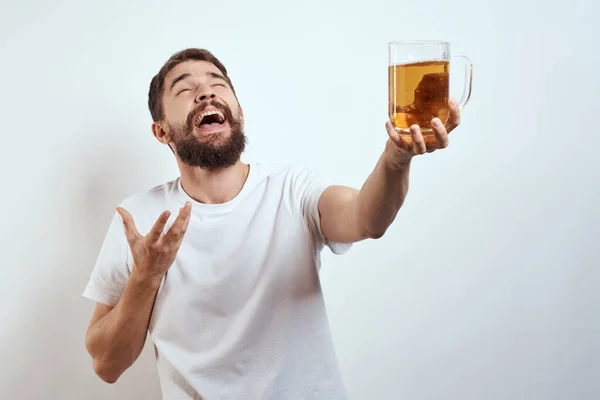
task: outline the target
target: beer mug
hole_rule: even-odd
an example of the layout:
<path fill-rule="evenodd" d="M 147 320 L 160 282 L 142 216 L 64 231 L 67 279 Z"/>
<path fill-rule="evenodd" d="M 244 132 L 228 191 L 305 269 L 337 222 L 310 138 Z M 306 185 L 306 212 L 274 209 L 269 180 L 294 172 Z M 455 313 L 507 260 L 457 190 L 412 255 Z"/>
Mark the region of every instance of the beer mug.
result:
<path fill-rule="evenodd" d="M 466 105 L 471 95 L 472 73 L 472 63 L 466 56 L 450 56 L 450 43 L 441 41 L 394 41 L 388 43 L 389 57 L 388 83 L 389 89 L 389 118 L 396 130 L 403 139 L 410 141 L 410 125 L 419 124 L 426 143 L 435 142 L 435 137 L 431 125 L 431 120 L 436 117 L 446 124 L 449 116 L 448 104 L 450 88 L 450 59 L 462 58 L 465 64 L 465 84 L 462 96 L 458 103 L 460 110 Z"/>

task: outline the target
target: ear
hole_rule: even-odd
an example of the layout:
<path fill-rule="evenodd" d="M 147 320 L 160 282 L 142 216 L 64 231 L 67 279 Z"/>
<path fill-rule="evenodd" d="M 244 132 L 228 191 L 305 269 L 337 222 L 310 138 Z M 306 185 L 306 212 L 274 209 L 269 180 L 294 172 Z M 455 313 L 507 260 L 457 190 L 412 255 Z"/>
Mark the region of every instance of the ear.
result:
<path fill-rule="evenodd" d="M 168 144 L 171 140 L 169 133 L 165 130 L 159 122 L 153 122 L 152 125 L 152 130 L 153 134 L 159 142 L 160 142 L 164 144 Z"/>

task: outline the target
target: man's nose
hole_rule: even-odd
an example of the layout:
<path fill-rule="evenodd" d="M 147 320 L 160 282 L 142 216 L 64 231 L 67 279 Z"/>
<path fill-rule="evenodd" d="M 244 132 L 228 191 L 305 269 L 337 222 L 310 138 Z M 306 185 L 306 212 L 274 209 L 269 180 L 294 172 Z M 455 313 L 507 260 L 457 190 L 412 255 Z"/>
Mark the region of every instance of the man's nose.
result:
<path fill-rule="evenodd" d="M 196 98 L 196 102 L 200 102 L 214 99 L 217 96 L 209 90 L 206 90 L 199 93 Z"/>

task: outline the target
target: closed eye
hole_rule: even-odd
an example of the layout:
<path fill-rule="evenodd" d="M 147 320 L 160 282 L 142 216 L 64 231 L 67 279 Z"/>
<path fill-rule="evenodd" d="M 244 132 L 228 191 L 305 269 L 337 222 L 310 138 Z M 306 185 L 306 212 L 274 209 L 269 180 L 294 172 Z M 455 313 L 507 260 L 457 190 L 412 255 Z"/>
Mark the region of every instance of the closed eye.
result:
<path fill-rule="evenodd" d="M 178 95 L 182 93 L 191 90 L 189 89 L 184 89 L 179 92 L 176 94 Z"/>

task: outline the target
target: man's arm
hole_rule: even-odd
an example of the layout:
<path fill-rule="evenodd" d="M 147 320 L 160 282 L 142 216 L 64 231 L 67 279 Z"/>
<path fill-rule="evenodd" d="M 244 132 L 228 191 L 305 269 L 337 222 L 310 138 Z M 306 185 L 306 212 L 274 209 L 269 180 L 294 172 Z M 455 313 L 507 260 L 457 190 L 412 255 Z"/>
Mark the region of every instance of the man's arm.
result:
<path fill-rule="evenodd" d="M 160 280 L 156 278 L 145 278 L 138 275 L 134 269 L 123 291 L 122 295 L 114 308 L 98 302 L 86 336 L 86 347 L 93 360 L 93 366 L 96 373 L 101 379 L 108 383 L 114 383 L 135 361 L 140 355 L 145 343 L 149 322 Z"/>
<path fill-rule="evenodd" d="M 391 224 L 395 218 L 408 192 L 409 180 L 410 161 L 402 166 L 394 166 L 389 164 L 383 155 L 359 191 L 355 189 L 343 186 L 331 186 L 324 191 L 319 202 L 319 211 L 321 215 L 321 227 L 323 234 L 328 240 L 346 243 L 355 242 L 369 238 L 380 238 Z"/>
<path fill-rule="evenodd" d="M 414 124 L 411 128 L 411 141 L 406 141 L 400 137 L 390 122 L 385 125 L 389 136 L 385 150 L 374 169 L 360 190 L 342 186 L 331 186 L 324 191 L 319 200 L 319 211 L 321 219 L 321 229 L 326 240 L 349 243 L 371 238 L 381 238 L 394 220 L 408 193 L 410 165 L 413 157 L 444 148 L 448 146 L 448 133 L 456 128 L 460 121 L 460 109 L 452 99 L 449 103 L 450 117 L 446 128 L 436 117 L 432 122 L 436 142 L 426 143 L 418 126 Z"/>
<path fill-rule="evenodd" d="M 86 348 L 92 357 L 94 369 L 99 377 L 110 384 L 116 382 L 123 372 L 132 365 L 139 356 L 144 346 L 150 318 L 160 283 L 174 261 L 190 221 L 191 209 L 190 201 L 185 203 L 167 234 L 162 234 L 171 213 L 167 210 L 162 213 L 146 236 L 140 234 L 130 213 L 121 207 L 116 208 L 122 218 L 126 237 L 133 256 L 134 266 L 114 308 L 98 302 L 86 335 Z"/>

